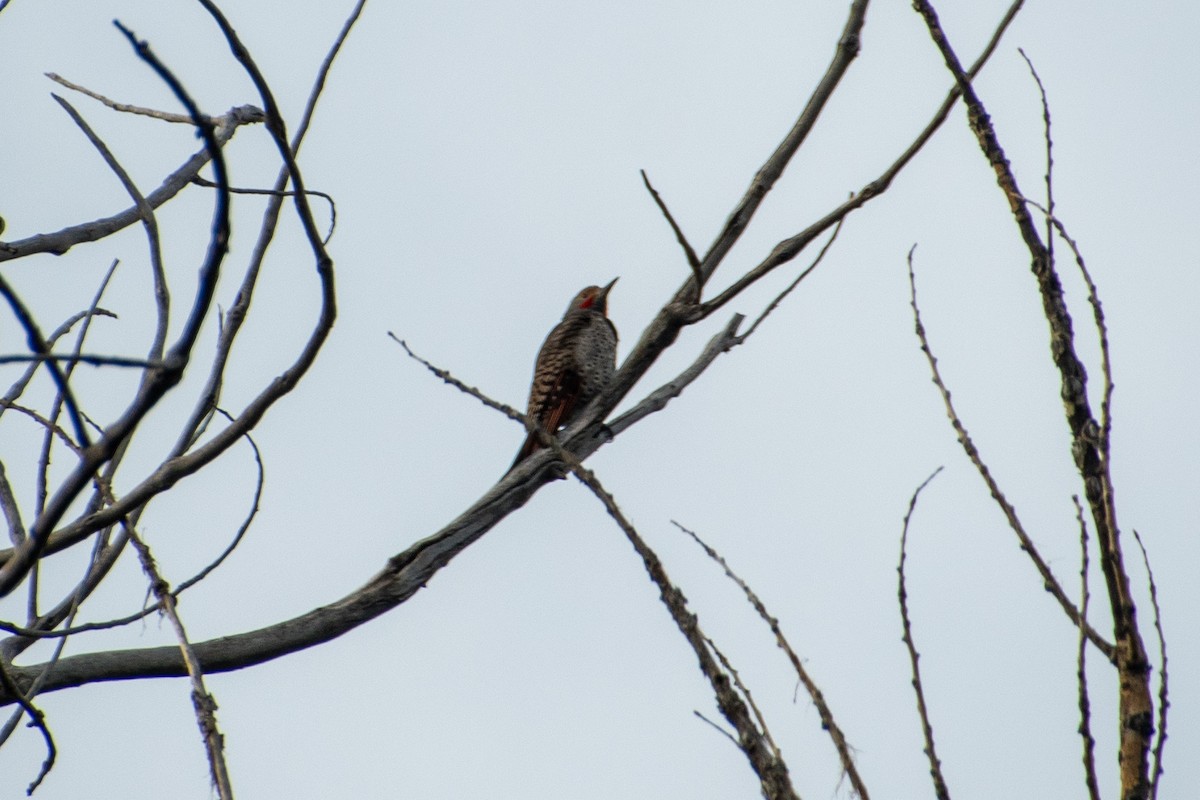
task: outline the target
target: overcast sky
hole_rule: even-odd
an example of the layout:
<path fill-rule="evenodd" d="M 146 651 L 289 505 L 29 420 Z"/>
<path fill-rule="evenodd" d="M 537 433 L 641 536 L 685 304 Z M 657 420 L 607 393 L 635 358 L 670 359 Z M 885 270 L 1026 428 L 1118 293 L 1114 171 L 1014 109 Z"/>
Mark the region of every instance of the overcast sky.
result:
<path fill-rule="evenodd" d="M 637 174 L 645 168 L 698 249 L 707 245 L 828 66 L 848 2 L 450 2 L 370 3 L 337 64 L 300 160 L 308 185 L 335 196 L 339 323 L 311 374 L 257 429 L 267 477 L 261 515 L 233 559 L 180 602 L 194 641 L 257 628 L 338 599 L 371 577 L 389 556 L 437 530 L 493 485 L 523 439 L 518 426 L 438 381 L 405 356 L 386 332 L 500 400 L 523 404 L 537 347 L 578 288 L 621 276 L 609 300 L 624 355 L 688 268 Z M 668 522 L 675 519 L 706 537 L 759 592 L 822 688 L 874 797 L 932 797 L 895 600 L 900 523 L 913 489 L 939 465 L 946 469 L 921 498 L 910 535 L 910 605 L 935 733 L 952 795 L 971 798 L 1083 797 L 1074 660 L 1076 637 L 956 442 L 914 336 L 904 257 L 912 244 L 925 326 L 966 426 L 1045 557 L 1072 594 L 1078 593 L 1077 479 L 1029 257 L 960 108 L 887 193 L 851 216 L 823 264 L 745 345 L 726 355 L 665 411 L 640 423 L 588 461 L 650 543 L 753 692 L 805 798 L 846 797 L 834 752 L 770 634 L 716 566 Z M 210 677 L 235 789 L 244 798 L 752 798 L 759 784 L 736 747 L 692 712 L 719 719 L 711 694 L 627 541 L 588 492 L 572 481 L 549 485 L 396 610 L 326 645 L 245 671 Z M 1129 533 L 1137 528 L 1151 553 L 1169 642 L 1172 711 L 1162 798 L 1188 798 L 1200 783 L 1200 622 L 1196 303 L 1200 293 L 1200 66 L 1194 41 L 1200 15 L 1194 2 L 1102 3 L 1028 3 L 976 85 L 1026 194 L 1044 196 L 1041 103 L 1018 46 L 1036 63 L 1052 102 L 1057 207 L 1096 279 L 1108 321 L 1115 377 L 1113 452 L 1119 516 L 1148 646 L 1156 653 L 1142 562 Z M 211 114 L 259 100 L 210 21 L 193 2 L 13 2 L 0 15 L 0 206 L 7 241 L 110 214 L 129 205 L 124 191 L 51 96 L 50 71 L 129 104 L 179 109 L 110 23 L 114 17 L 148 40 Z M 909 3 L 873 3 L 859 56 L 811 136 L 711 285 L 716 290 L 874 177 L 914 138 L 952 82 Z M 186 680 L 88 685 L 39 698 L 58 741 L 59 762 L 36 797 L 211 798 Z M 148 341 L 150 296 L 144 234 L 133 229 L 100 243 L 3 268 L 48 328 L 86 305 L 113 257 L 121 262 L 91 349 L 137 356 Z M 318 294 L 310 255 L 290 218 L 272 254 L 227 380 L 225 405 L 236 410 L 291 359 L 313 322 Z M 250 504 L 254 462 L 242 447 L 151 505 L 141 525 L 169 581 L 185 579 L 226 545 Z M 318 65 L 352 3 L 224 2 L 294 126 Z M 70 95 L 142 188 L 154 187 L 198 146 L 189 129 L 125 115 Z M 688 364 L 734 311 L 754 316 L 812 259 L 808 252 L 703 324 L 687 331 L 626 402 L 636 401 Z M 207 236 L 211 195 L 194 187 L 160 213 L 174 292 L 186 298 Z M 1091 652 L 1093 724 L 1105 797 L 1115 797 L 1116 680 Z M 944 27 L 965 62 L 974 59 L 1006 7 L 991 0 L 939 4 Z M 194 402 L 195 378 L 154 415 L 117 488 L 132 486 L 173 438 L 170 416 Z M 266 187 L 278 168 L 264 130 L 244 128 L 228 148 L 233 183 Z M 146 584 L 131 558 L 82 611 L 82 620 L 106 620 L 141 608 Z M 22 728 L 0 753 L 0 797 L 22 793 L 44 756 L 40 736 Z M 9 415 L 0 427 L 0 456 L 28 508 L 33 496 L 29 424 Z M 1097 408 L 1100 366 L 1080 275 L 1066 258 L 1059 263 Z M 105 422 L 127 402 L 131 376 L 90 369 L 78 384 L 92 415 Z M 228 308 L 264 203 L 238 200 L 231 257 L 218 302 Z M 67 652 L 173 643 L 170 627 L 156 620 L 71 644 Z M 52 558 L 42 576 L 47 596 L 77 581 L 82 554 Z M 0 352 L 20 351 L 22 339 L 8 312 L 0 313 Z M 0 604 L 3 619 L 24 619 L 21 591 Z M 1104 624 L 1102 582 L 1093 569 L 1094 608 Z M 0 366 L 4 387 L 20 370 Z"/>

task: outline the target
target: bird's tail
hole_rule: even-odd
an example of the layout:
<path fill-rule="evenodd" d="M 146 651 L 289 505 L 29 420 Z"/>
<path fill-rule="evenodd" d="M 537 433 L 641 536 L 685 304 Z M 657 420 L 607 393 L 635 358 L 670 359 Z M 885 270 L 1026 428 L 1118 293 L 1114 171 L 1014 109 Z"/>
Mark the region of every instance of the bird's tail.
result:
<path fill-rule="evenodd" d="M 527 436 L 522 446 L 518 452 L 512 464 L 506 472 L 506 476 L 510 473 L 524 460 L 540 448 L 537 435 L 531 431 Z"/>

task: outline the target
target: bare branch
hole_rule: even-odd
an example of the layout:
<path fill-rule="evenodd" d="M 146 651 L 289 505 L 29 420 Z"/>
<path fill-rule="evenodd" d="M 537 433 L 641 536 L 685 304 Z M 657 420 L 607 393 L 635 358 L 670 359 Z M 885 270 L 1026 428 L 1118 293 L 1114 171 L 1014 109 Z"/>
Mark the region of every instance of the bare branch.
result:
<path fill-rule="evenodd" d="M 1043 113 L 1043 125 L 1046 155 L 1046 171 L 1045 175 L 1047 216 L 1051 218 L 1054 214 L 1053 171 L 1054 162 L 1053 157 L 1052 122 L 1049 103 L 1045 87 L 1032 61 L 1022 48 L 1018 48 L 1018 52 L 1026 63 L 1039 91 Z M 1055 263 L 1053 235 L 1051 222 L 1047 219 L 1045 238 L 1048 259 L 1052 265 Z"/>
<path fill-rule="evenodd" d="M 1147 575 L 1152 608 L 1154 612 L 1154 624 L 1159 644 L 1159 656 L 1160 660 L 1159 677 L 1160 683 L 1158 697 L 1159 702 L 1157 731 L 1154 749 L 1154 763 L 1148 800 L 1156 800 L 1159 786 L 1159 780 L 1163 772 L 1162 761 L 1164 748 L 1167 737 L 1168 710 L 1170 706 L 1168 688 L 1168 662 L 1165 637 L 1161 623 L 1161 612 L 1159 604 L 1156 584 L 1145 547 L 1137 530 L 1133 528 L 1133 534 L 1141 552 Z"/>
<path fill-rule="evenodd" d="M 58 84 L 96 100 L 108 107 L 119 112 L 145 116 L 169 122 L 176 123 L 193 124 L 190 115 L 170 113 L 154 109 L 120 103 L 112 100 L 94 91 L 70 81 L 53 72 L 46 72 L 45 76 Z"/>
<path fill-rule="evenodd" d="M 1136 616 L 1136 607 L 1124 563 L 1116 514 L 1110 461 L 1102 449 L 1103 434 L 1092 413 L 1087 393 L 1087 373 L 1076 352 L 1072 321 L 1064 299 L 1061 282 L 1037 230 L 987 112 L 941 28 L 936 12 L 927 0 L 914 0 L 913 6 L 923 18 L 932 39 L 961 90 L 968 112 L 968 122 L 1010 206 L 1015 223 L 1028 250 L 1050 332 L 1050 353 L 1061 379 L 1061 397 L 1072 441 L 1071 453 L 1083 482 L 1099 545 L 1100 564 L 1105 580 L 1114 629 L 1115 661 L 1119 675 L 1120 771 L 1123 800 L 1143 800 L 1150 790 L 1149 760 L 1153 730 L 1153 702 L 1150 689 L 1150 666 Z"/>
<path fill-rule="evenodd" d="M 28 539 L 0 568 L 0 596 L 10 593 L 23 579 L 40 555 L 50 534 L 87 483 L 94 478 L 99 468 L 116 454 L 152 407 L 180 381 L 215 291 L 221 262 L 227 252 L 229 231 L 229 200 L 227 190 L 217 192 L 212 235 L 207 256 L 200 270 L 193 307 L 166 359 L 167 366 L 148 372 L 134 401 L 92 447 L 83 431 L 78 410 L 54 361 L 47 362 L 66 400 L 68 411 L 76 422 L 77 437 L 86 449 L 76 466 L 64 480 L 43 512 L 31 527 Z M 218 182 L 228 186 L 224 159 L 215 135 L 213 123 L 203 115 L 176 78 L 151 52 L 147 44 L 138 40 L 118 23 L 114 23 L 126 36 L 140 57 L 160 75 L 188 110 L 208 148 Z M 37 334 L 40 344 L 34 352 L 46 353 L 50 350 Z M 31 318 L 26 328 L 32 338 L 36 330 Z M 0 276 L 0 294 L 8 287 Z"/>
<path fill-rule="evenodd" d="M 644 168 L 640 173 L 644 184 L 675 234 L 678 242 L 683 249 L 688 263 L 692 270 L 696 288 L 694 302 L 699 303 L 703 286 L 704 277 L 702 273 L 700 260 L 680 227 L 676 222 L 662 198 L 652 185 Z"/>
<path fill-rule="evenodd" d="M 716 296 L 703 304 L 699 312 L 699 318 L 705 318 L 721 308 L 746 288 L 779 266 L 790 261 L 823 232 L 871 200 L 887 191 L 894 179 L 925 145 L 945 121 L 950 110 L 962 94 L 957 84 L 949 92 L 929 122 L 908 147 L 880 176 L 864 186 L 848 200 L 799 233 L 779 243 L 765 259 Z M 1025 0 L 1014 0 L 999 23 L 987 45 L 967 74 L 973 78 L 989 60 Z"/>
<path fill-rule="evenodd" d="M 508 405 L 492 399 L 476 388 L 468 385 L 459 380 L 446 370 L 441 369 L 413 352 L 404 340 L 399 339 L 395 334 L 390 331 L 386 334 L 401 346 L 409 357 L 415 360 L 444 382 L 477 399 L 488 407 L 497 411 L 526 427 L 526 416 Z"/>
<path fill-rule="evenodd" d="M 761 600 L 745 581 L 733 571 L 723 556 L 703 541 L 695 532 L 672 520 L 672 524 L 695 541 L 705 552 L 708 557 L 719 564 L 727 576 L 739 586 L 754 609 L 767 624 L 776 638 L 777 643 L 787 656 L 801 683 L 805 688 L 818 712 L 822 727 L 828 732 L 838 754 L 844 772 L 848 778 L 855 793 L 862 800 L 869 800 L 869 794 L 854 762 L 851 750 L 822 693 L 783 633 L 777 618 L 770 614 Z"/>
<path fill-rule="evenodd" d="M 986 484 L 993 498 L 1004 514 L 1011 528 L 1017 536 L 1022 550 L 1027 553 L 1042 579 L 1044 587 L 1058 602 L 1073 624 L 1086 631 L 1088 639 L 1112 662 L 1115 658 L 1115 648 L 1084 620 L 1041 555 L 1020 521 L 1015 509 L 1005 496 L 983 460 L 953 405 L 950 393 L 941 377 L 937 362 L 929 344 L 917 304 L 913 259 L 914 245 L 907 258 L 910 287 L 910 304 L 913 309 L 915 329 L 923 353 L 930 367 L 934 382 L 943 400 L 947 415 L 964 451 Z"/>
<path fill-rule="evenodd" d="M 78 364 L 86 364 L 92 366 L 111 366 L 144 369 L 161 369 L 165 367 L 165 362 L 130 357 L 79 353 L 65 354 L 46 353 L 40 354 L 0 355 L 0 365 L 18 363 L 45 363 L 49 362 L 73 365 Z"/>
<path fill-rule="evenodd" d="M 42 735 L 47 750 L 47 754 L 36 776 L 27 789 L 26 793 L 31 796 L 55 764 L 57 751 L 53 738 L 46 723 L 44 713 L 33 704 L 18 688 L 10 675 L 8 666 L 0 660 L 0 684 L 6 693 L 14 697 L 25 713 L 29 716 L 32 726 L 36 727 Z"/>
<path fill-rule="evenodd" d="M 18 322 L 25 332 L 27 345 L 32 353 L 44 356 L 49 354 L 50 346 L 42 334 L 34 318 L 1 273 L 0 276 L 0 294 L 8 303 Z M 84 426 L 79 408 L 65 376 L 53 359 L 44 360 L 58 389 L 64 399 L 77 441 L 85 448 L 90 444 L 90 439 Z M 6 594 L 6 591 L 0 590 L 0 595 Z"/>
<path fill-rule="evenodd" d="M 1094 758 L 1095 740 L 1091 731 L 1090 718 L 1090 703 L 1086 670 L 1086 638 L 1081 630 L 1078 638 L 1077 663 L 1078 704 L 1080 712 L 1079 732 L 1083 742 L 1083 753 L 1082 757 L 1085 773 L 1085 782 L 1091 800 L 1100 800 L 1100 796 Z M 1083 516 L 1083 510 L 1077 496 L 1072 496 L 1080 531 L 1081 553 L 1081 591 L 1080 614 L 1086 622 L 1089 600 L 1088 569 L 1089 565 L 1088 548 L 1088 528 Z"/>
<path fill-rule="evenodd" d="M 327 245 L 332 238 L 337 223 L 336 203 L 330 194 L 316 190 L 308 189 L 307 194 L 325 199 L 330 208 L 330 223 L 328 231 L 322 239 L 322 243 Z M 230 187 L 229 192 L 233 194 L 255 195 L 285 198 L 295 196 L 295 191 L 282 191 L 274 189 L 259 189 Z M 195 176 L 190 180 L 193 184 L 207 188 L 216 188 L 217 184 L 200 176 Z"/>
<path fill-rule="evenodd" d="M 202 670 L 192 649 L 176 607 L 175 597 L 168 583 L 162 576 L 148 547 L 132 528 L 126 528 L 154 594 L 176 634 L 180 651 L 192 685 L 192 701 L 197 721 L 206 750 L 212 782 L 222 800 L 232 800 L 233 795 L 223 751 L 223 737 L 219 731 L 215 714 L 217 706 L 215 700 L 205 687 Z"/>
<path fill-rule="evenodd" d="M 0 263 L 38 253 L 64 254 L 74 246 L 81 243 L 97 241 L 113 234 L 140 220 L 141 216 L 135 205 L 112 216 L 71 226 L 52 233 L 35 235 L 21 240 L 6 242 L 0 248 Z M 167 177 L 159 187 L 145 197 L 151 207 L 158 208 L 176 196 L 212 158 L 207 148 L 203 148 Z M 211 119 L 215 126 L 217 142 L 222 146 L 229 141 L 240 126 L 263 121 L 263 116 L 260 110 L 251 106 L 242 106 L 230 110 L 227 114 Z"/>
<path fill-rule="evenodd" d="M 911 623 L 908 612 L 905 573 L 905 565 L 907 557 L 906 548 L 910 522 L 920 494 L 925 487 L 942 471 L 943 467 L 938 467 L 915 490 L 910 500 L 903 522 L 898 571 L 899 579 L 898 596 L 903 628 L 903 640 L 909 653 L 913 686 L 925 743 L 925 753 L 930 765 L 930 774 L 938 800 L 949 800 L 950 796 L 936 751 L 935 742 L 924 694 L 919 667 L 919 656 L 912 636 Z"/>
<path fill-rule="evenodd" d="M 749 337 L 757 328 L 805 278 L 815 270 L 836 240 L 845 220 L 844 216 L 836 224 L 832 233 L 811 264 L 796 277 L 759 315 L 744 334 L 739 337 L 742 342 Z"/>
<path fill-rule="evenodd" d="M 683 593 L 672 583 L 656 553 L 649 547 L 620 510 L 611 494 L 601 485 L 594 473 L 584 467 L 580 461 L 556 443 L 550 442 L 557 455 L 564 460 L 578 480 L 592 491 L 625 534 L 642 560 L 647 572 L 660 591 L 660 596 L 676 625 L 695 653 L 702 672 L 711 685 L 721 712 L 738 733 L 738 743 L 760 780 L 763 796 L 769 800 L 780 798 L 798 798 L 789 778 L 787 765 L 767 737 L 755 724 L 746 705 L 731 684 L 730 678 L 712 657 L 695 615 L 689 611 Z"/>

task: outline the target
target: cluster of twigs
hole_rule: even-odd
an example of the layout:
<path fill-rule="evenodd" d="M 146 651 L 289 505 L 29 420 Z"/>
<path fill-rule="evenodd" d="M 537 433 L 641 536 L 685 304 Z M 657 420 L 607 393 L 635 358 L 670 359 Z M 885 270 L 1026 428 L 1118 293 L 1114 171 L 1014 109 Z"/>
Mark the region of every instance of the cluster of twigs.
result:
<path fill-rule="evenodd" d="M 1051 116 L 1044 86 L 1028 57 L 1022 52 L 1041 94 L 1046 148 L 1046 201 L 1044 206 L 1027 198 L 1020 189 L 985 108 L 943 30 L 935 10 L 927 0 L 914 0 L 914 8 L 922 17 L 964 99 L 969 124 L 1008 201 L 1017 229 L 1029 252 L 1050 335 L 1050 355 L 1061 377 L 1061 396 L 1071 439 L 1071 453 L 1082 480 L 1087 507 L 1098 539 L 1098 559 L 1104 578 L 1113 627 L 1113 641 L 1108 641 L 1088 623 L 1088 532 L 1082 505 L 1075 497 L 1082 547 L 1082 599 L 1077 607 L 1034 545 L 967 432 L 941 376 L 920 317 L 910 250 L 909 275 L 916 332 L 957 438 L 1040 575 L 1046 590 L 1053 595 L 1079 633 L 1078 678 L 1085 786 L 1093 800 L 1100 796 L 1096 775 L 1085 659 L 1086 643 L 1091 642 L 1117 670 L 1120 742 L 1118 760 L 1122 800 L 1156 798 L 1166 731 L 1167 687 L 1166 654 L 1152 573 L 1150 589 L 1160 647 L 1160 684 L 1157 735 L 1150 686 L 1150 665 L 1137 621 L 1136 606 L 1125 566 L 1115 506 L 1109 444 L 1113 382 L 1107 328 L 1097 290 L 1078 247 L 1054 212 Z M 1099 421 L 1093 414 L 1087 390 L 1087 372 L 1076 350 L 1075 333 L 1056 266 L 1053 245 L 1055 233 L 1068 244 L 1087 288 L 1099 347 L 1103 382 Z M 928 745 L 927 752 L 939 797 L 948 796 L 933 746 L 908 619 L 904 611 L 905 636 L 913 659 L 914 684 Z M 1039 232 L 1029 207 L 1041 212 L 1047 225 L 1045 239 Z M 903 556 L 902 549 L 900 598 L 904 609 Z"/>
<path fill-rule="evenodd" d="M 265 413 L 295 386 L 313 363 L 332 326 L 336 312 L 332 263 L 311 211 L 297 157 L 330 68 L 364 3 L 357 4 L 320 67 L 296 132 L 291 139 L 265 78 L 222 11 L 211 0 L 199 0 L 258 91 L 263 109 L 241 105 L 218 117 L 208 116 L 195 104 L 180 78 L 124 25 L 114 23 L 136 54 L 168 85 L 187 113 L 177 114 L 118 103 L 53 74 L 48 77 L 117 111 L 195 127 L 204 145 L 151 192 L 143 193 L 84 118 L 66 98 L 54 96 L 125 188 L 133 205 L 111 216 L 0 244 L 0 263 L 44 253 L 62 254 L 79 245 L 104 239 L 140 221 L 146 234 L 157 324 L 144 356 L 98 355 L 83 352 L 93 320 L 115 316 L 101 306 L 117 261 L 104 276 L 89 308 L 69 318 L 47 336 L 14 287 L 0 274 L 0 293 L 25 333 L 29 353 L 6 355 L 4 363 L 28 361 L 28 367 L 0 400 L 0 415 L 12 410 L 44 429 L 43 444 L 36 462 L 37 497 L 27 523 L 4 468 L 0 468 L 0 504 L 13 546 L 0 552 L 0 597 L 27 587 L 27 613 L 24 622 L 0 621 L 0 628 L 12 634 L 0 643 L 0 695 L 18 708 L 0 732 L 0 744 L 10 736 L 23 713 L 43 732 L 49 755 L 28 790 L 32 793 L 53 765 L 56 750 L 44 717 L 33 698 L 54 688 L 66 639 L 125 625 L 158 611 L 168 618 L 179 642 L 174 658 L 192 679 L 192 699 L 218 797 L 233 797 L 215 713 L 216 702 L 203 686 L 205 666 L 187 637 L 178 609 L 179 597 L 224 562 L 248 530 L 256 514 L 263 481 L 262 459 L 249 434 Z M 249 309 L 264 258 L 275 237 L 283 202 L 291 197 L 311 250 L 321 287 L 320 315 L 288 369 L 267 383 L 239 413 L 228 413 L 219 405 L 231 353 Z M 249 442 L 258 471 L 252 507 L 226 548 L 203 571 L 171 588 L 136 528 L 150 502 L 242 441 Z M 241 127 L 261 122 L 279 151 L 280 173 L 268 196 L 255 247 L 246 263 L 235 302 L 219 317 L 219 339 L 209 355 L 197 350 L 200 328 L 214 317 L 216 288 L 227 259 L 233 194 L 222 149 Z M 211 187 L 215 201 L 210 235 L 184 321 L 173 341 L 168 338 L 168 320 L 177 307 L 164 265 L 156 211 L 192 184 Z M 162 462 L 141 476 L 120 472 L 127 491 L 117 495 L 112 488 L 130 445 L 148 414 L 177 386 L 192 362 L 209 358 L 208 376 L 190 411 L 177 421 L 176 442 Z M 79 610 L 116 563 L 131 543 L 150 583 L 154 603 L 121 619 L 74 625 Z M 125 408 L 113 421 L 95 423 L 86 411 L 87 399 L 72 388 L 72 372 L 80 364 L 137 369 L 141 377 Z M 48 608 L 38 589 L 42 557 L 85 545 L 91 547 L 87 567 L 75 586 Z M 48 414 L 21 403 L 39 369 L 48 371 L 57 390 Z M 57 640 L 53 654 L 45 663 L 18 667 L 13 660 L 41 639 Z M 50 466 L 56 447 L 66 447 L 76 461 L 65 477 L 53 484 Z M 56 347 L 76 330 L 74 348 L 63 354 Z M 211 164 L 212 181 L 199 176 Z"/>

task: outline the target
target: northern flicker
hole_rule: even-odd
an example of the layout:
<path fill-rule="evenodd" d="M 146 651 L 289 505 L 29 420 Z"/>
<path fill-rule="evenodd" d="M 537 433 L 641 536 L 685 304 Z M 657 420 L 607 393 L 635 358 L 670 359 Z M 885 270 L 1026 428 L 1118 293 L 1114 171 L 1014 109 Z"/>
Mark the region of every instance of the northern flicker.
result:
<path fill-rule="evenodd" d="M 617 279 L 602 287 L 588 286 L 572 299 L 561 321 L 550 332 L 540 350 L 536 361 L 527 409 L 527 417 L 543 431 L 552 434 L 569 425 L 608 384 L 615 370 L 617 335 L 615 327 L 606 315 L 608 294 Z M 509 471 L 540 447 L 536 435 L 529 433 Z"/>

